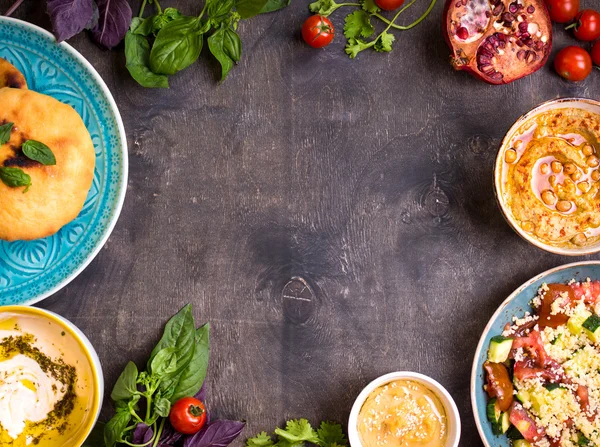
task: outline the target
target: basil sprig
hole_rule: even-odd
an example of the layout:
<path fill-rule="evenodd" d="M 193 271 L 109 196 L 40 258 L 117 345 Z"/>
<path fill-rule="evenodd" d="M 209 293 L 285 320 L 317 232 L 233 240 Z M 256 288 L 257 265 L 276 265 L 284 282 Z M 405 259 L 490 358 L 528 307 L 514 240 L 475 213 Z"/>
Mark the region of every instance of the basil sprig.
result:
<path fill-rule="evenodd" d="M 46 145 L 38 141 L 32 140 L 28 140 L 23 143 L 22 148 L 23 154 L 30 159 L 38 162 L 46 166 L 51 165 L 56 165 L 56 159 L 53 153 L 50 148 Z"/>
<path fill-rule="evenodd" d="M 6 144 L 10 139 L 12 129 L 14 125 L 14 123 L 10 122 L 0 126 L 0 145 Z"/>
<path fill-rule="evenodd" d="M 18 168 L 8 167 L 0 167 L 0 180 L 6 185 L 13 188 L 26 186 L 26 187 L 23 193 L 26 193 L 29 189 L 31 185 L 31 177 L 26 173 L 22 170 Z"/>

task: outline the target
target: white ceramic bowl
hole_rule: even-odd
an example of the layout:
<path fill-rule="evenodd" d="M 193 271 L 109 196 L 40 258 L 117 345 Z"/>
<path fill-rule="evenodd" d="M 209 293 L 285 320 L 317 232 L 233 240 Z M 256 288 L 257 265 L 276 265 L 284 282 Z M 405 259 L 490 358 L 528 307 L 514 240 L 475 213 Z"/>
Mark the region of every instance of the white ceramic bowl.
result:
<path fill-rule="evenodd" d="M 440 400 L 446 411 L 447 422 L 448 426 L 448 438 L 445 447 L 457 447 L 459 443 L 461 431 L 461 425 L 459 412 L 454 401 L 448 392 L 443 386 L 433 379 L 427 376 L 415 372 L 400 371 L 386 374 L 374 380 L 364 388 L 355 401 L 351 410 L 348 426 L 349 439 L 351 447 L 363 447 L 358 432 L 358 419 L 359 413 L 368 396 L 377 388 L 393 381 L 400 380 L 409 380 L 417 382 L 423 385 L 433 392 Z"/>
<path fill-rule="evenodd" d="M 52 312 L 39 308 L 24 306 L 0 306 L 0 327 L 8 322 L 12 329 L 13 324 L 17 324 L 23 332 L 32 334 L 36 338 L 34 345 L 51 358 L 63 358 L 66 363 L 75 367 L 77 375 L 77 380 L 75 391 L 79 398 L 78 403 L 83 408 L 77 413 L 73 413 L 77 419 L 76 428 L 66 432 L 50 442 L 52 446 L 69 447 L 80 447 L 86 439 L 97 421 L 102 405 L 104 390 L 104 381 L 100 361 L 96 352 L 89 340 L 75 325 L 63 317 Z M 43 436 L 38 445 L 42 447 L 47 446 Z"/>
<path fill-rule="evenodd" d="M 548 101 L 543 103 L 518 119 L 509 130 L 503 140 L 496 159 L 494 174 L 494 178 L 495 194 L 502 212 L 506 220 L 516 233 L 528 242 L 537 247 L 549 252 L 562 255 L 575 256 L 582 256 L 600 252 L 600 242 L 588 246 L 573 248 L 562 248 L 550 245 L 536 238 L 522 229 L 515 220 L 502 192 L 502 181 L 503 159 L 504 151 L 511 146 L 511 142 L 516 135 L 519 129 L 525 122 L 538 115 L 547 111 L 565 108 L 580 108 L 600 115 L 600 102 L 594 100 L 581 98 L 564 98 Z"/>

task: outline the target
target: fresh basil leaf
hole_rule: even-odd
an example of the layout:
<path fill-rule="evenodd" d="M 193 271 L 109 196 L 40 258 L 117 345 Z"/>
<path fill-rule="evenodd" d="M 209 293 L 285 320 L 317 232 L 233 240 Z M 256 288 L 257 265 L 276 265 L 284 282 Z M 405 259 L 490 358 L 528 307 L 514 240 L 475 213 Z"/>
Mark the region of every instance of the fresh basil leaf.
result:
<path fill-rule="evenodd" d="M 235 6 L 237 11 L 243 19 L 246 19 L 254 16 L 260 13 L 266 5 L 268 0 L 236 0 Z"/>
<path fill-rule="evenodd" d="M 99 11 L 99 19 L 97 24 L 92 30 L 93 39 L 100 45 L 108 49 L 112 49 L 122 41 L 125 35 L 128 30 L 132 20 L 132 12 L 127 0 L 97 0 L 97 4 Z"/>
<path fill-rule="evenodd" d="M 105 424 L 98 421 L 84 442 L 81 447 L 100 447 L 104 446 L 104 430 Z"/>
<path fill-rule="evenodd" d="M 153 437 L 153 431 L 151 427 L 143 423 L 138 423 L 132 434 L 131 442 L 134 444 L 143 445 L 150 447 L 151 442 L 150 442 Z"/>
<path fill-rule="evenodd" d="M 170 18 L 168 19 L 173 19 L 181 17 L 182 15 L 176 8 L 170 7 L 168 7 L 163 10 L 163 14 L 164 16 Z"/>
<path fill-rule="evenodd" d="M 195 337 L 196 331 L 192 313 L 191 304 L 188 304 L 167 322 L 162 338 L 152 352 L 148 362 L 148 369 L 152 371 L 152 364 L 155 358 L 161 350 L 171 347 L 176 349 L 177 361 L 177 368 L 173 375 L 174 376 L 181 373 L 189 364 L 194 354 L 195 346 Z"/>
<path fill-rule="evenodd" d="M 6 144 L 10 139 L 12 129 L 14 125 L 14 123 L 10 122 L 0 126 L 0 145 Z"/>
<path fill-rule="evenodd" d="M 6 185 L 10 187 L 20 187 L 24 186 L 26 187 L 23 193 L 27 192 L 32 184 L 30 175 L 26 173 L 22 170 L 18 168 L 6 167 L 0 167 L 0 180 Z"/>
<path fill-rule="evenodd" d="M 144 19 L 137 17 L 133 18 L 129 29 L 131 33 L 136 35 L 147 36 L 151 34 L 153 30 L 153 25 L 154 21 L 157 16 L 151 16 Z"/>
<path fill-rule="evenodd" d="M 195 348 L 193 357 L 187 367 L 183 370 L 170 400 L 174 402 L 184 397 L 193 396 L 197 394 L 202 387 L 205 379 L 208 367 L 210 351 L 210 325 L 206 324 L 196 330 L 195 343 Z"/>
<path fill-rule="evenodd" d="M 137 393 L 137 386 L 138 370 L 135 364 L 130 360 L 116 382 L 111 394 L 111 399 L 115 401 L 124 400 L 128 400 Z"/>
<path fill-rule="evenodd" d="M 58 42 L 61 42 L 70 38 L 83 31 L 94 15 L 94 2 L 91 0 L 48 0 L 47 5 L 47 11 L 52 25 L 52 29 Z"/>
<path fill-rule="evenodd" d="M 222 28 L 214 32 L 208 39 L 209 49 L 222 66 L 221 81 L 225 79 L 235 63 L 239 62 L 241 55 L 242 42 L 238 34 L 230 28 Z"/>
<path fill-rule="evenodd" d="M 42 143 L 38 141 L 32 140 L 26 140 L 22 146 L 22 150 L 25 156 L 32 160 L 37 161 L 42 164 L 47 166 L 52 165 L 56 165 L 56 159 L 52 151 L 49 147 Z"/>
<path fill-rule="evenodd" d="M 213 0 L 208 2 L 207 11 L 209 17 L 214 20 L 220 20 L 230 14 L 232 10 L 235 5 L 235 0 Z"/>
<path fill-rule="evenodd" d="M 170 412 L 171 407 L 171 403 L 168 399 L 164 398 L 160 398 L 155 402 L 154 411 L 161 417 L 168 417 Z"/>
<path fill-rule="evenodd" d="M 291 0 L 268 0 L 266 4 L 263 8 L 260 13 L 263 14 L 273 12 L 284 8 L 290 5 L 291 4 Z"/>
<path fill-rule="evenodd" d="M 155 41 L 150 53 L 149 65 L 152 72 L 159 74 L 172 75 L 186 68 L 198 59 L 202 49 L 203 43 L 203 34 L 206 30 L 206 24 L 201 22 L 198 18 L 194 17 L 182 16 L 166 24 L 158 33 Z"/>
<path fill-rule="evenodd" d="M 125 45 L 126 67 L 133 79 L 137 81 L 141 86 L 151 88 L 169 88 L 168 77 L 164 75 L 159 75 L 152 72 L 149 67 L 150 46 L 146 37 L 142 35 L 134 34 L 130 30 L 125 37 Z"/>
<path fill-rule="evenodd" d="M 216 420 L 207 425 L 195 435 L 186 437 L 184 442 L 183 447 L 225 447 L 232 443 L 239 435 L 245 426 L 244 422 L 221 420 Z"/>
<path fill-rule="evenodd" d="M 105 447 L 114 447 L 118 441 L 122 438 L 124 431 L 131 420 L 132 416 L 128 411 L 118 411 L 112 419 L 105 425 L 104 430 L 104 439 Z"/>
<path fill-rule="evenodd" d="M 177 370 L 177 349 L 174 347 L 166 347 L 168 348 L 161 349 L 152 360 L 150 367 L 151 374 L 160 377 L 169 376 Z"/>
<path fill-rule="evenodd" d="M 158 15 L 154 17 L 152 31 L 155 35 L 168 23 L 182 16 L 182 15 L 177 9 L 173 8 L 166 8 L 163 13 Z"/>

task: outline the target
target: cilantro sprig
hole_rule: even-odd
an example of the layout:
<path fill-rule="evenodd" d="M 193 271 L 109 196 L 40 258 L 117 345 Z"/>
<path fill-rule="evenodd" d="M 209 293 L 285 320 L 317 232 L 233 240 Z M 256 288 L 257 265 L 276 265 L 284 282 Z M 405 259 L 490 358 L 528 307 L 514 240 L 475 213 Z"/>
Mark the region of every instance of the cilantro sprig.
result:
<path fill-rule="evenodd" d="M 361 0 L 356 3 L 337 3 L 333 0 L 318 0 L 308 5 L 311 12 L 327 17 L 342 7 L 360 8 L 348 14 L 345 19 L 344 34 L 347 40 L 345 51 L 350 58 L 354 58 L 362 51 L 371 48 L 378 52 L 391 52 L 396 38 L 390 31 L 393 29 L 403 31 L 411 29 L 423 21 L 429 14 L 438 0 L 431 0 L 428 8 L 418 19 L 407 25 L 400 25 L 395 23 L 401 14 L 413 5 L 418 0 L 412 0 L 398 11 L 391 20 L 382 15 L 374 0 Z M 376 35 L 372 19 L 376 19 L 386 25 L 385 29 Z"/>
<path fill-rule="evenodd" d="M 319 429 L 315 431 L 307 419 L 295 419 L 287 421 L 285 428 L 276 428 L 272 436 L 263 431 L 256 436 L 247 440 L 246 447 L 304 447 L 306 442 L 321 447 L 346 447 L 348 442 L 340 424 L 325 421 L 321 422 Z"/>

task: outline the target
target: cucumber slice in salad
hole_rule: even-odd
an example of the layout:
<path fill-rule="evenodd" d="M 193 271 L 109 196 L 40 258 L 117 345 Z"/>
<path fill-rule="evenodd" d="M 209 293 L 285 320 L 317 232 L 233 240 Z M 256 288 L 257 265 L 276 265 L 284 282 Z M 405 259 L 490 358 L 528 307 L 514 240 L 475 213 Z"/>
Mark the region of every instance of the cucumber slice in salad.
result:
<path fill-rule="evenodd" d="M 507 432 L 511 426 L 508 412 L 501 412 L 498 408 L 496 404 L 497 400 L 494 398 L 489 400 L 486 410 L 487 416 L 492 426 L 492 432 L 498 436 L 503 434 Z"/>
<path fill-rule="evenodd" d="M 596 315 L 591 315 L 584 321 L 582 325 L 587 335 L 593 343 L 597 343 L 600 339 L 600 317 Z"/>
<path fill-rule="evenodd" d="M 523 436 L 515 426 L 511 425 L 506 433 L 507 438 L 511 440 L 520 440 L 524 439 Z"/>
<path fill-rule="evenodd" d="M 583 325 L 586 320 L 594 314 L 584 309 L 576 311 L 574 315 L 570 317 L 567 323 L 567 327 L 572 334 L 577 335 L 583 330 Z"/>
<path fill-rule="evenodd" d="M 500 418 L 499 424 L 500 434 L 506 434 L 511 426 L 511 425 L 508 412 L 503 412 Z"/>
<path fill-rule="evenodd" d="M 488 352 L 488 361 L 495 363 L 503 363 L 508 359 L 513 342 L 513 339 L 501 336 L 496 336 L 491 339 Z"/>
<path fill-rule="evenodd" d="M 515 447 L 532 447 L 532 445 L 527 441 L 523 439 L 519 439 L 521 440 L 514 440 L 512 446 Z"/>

